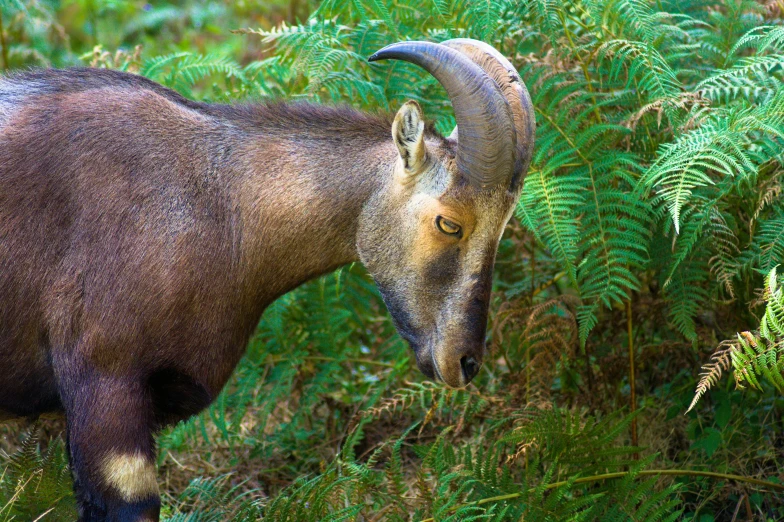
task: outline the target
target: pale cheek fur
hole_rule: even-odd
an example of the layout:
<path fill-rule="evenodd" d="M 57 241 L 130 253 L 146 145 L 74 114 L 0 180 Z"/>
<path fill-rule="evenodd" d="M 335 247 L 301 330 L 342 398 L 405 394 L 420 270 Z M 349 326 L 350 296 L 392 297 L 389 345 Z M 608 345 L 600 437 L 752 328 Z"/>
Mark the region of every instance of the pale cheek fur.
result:
<path fill-rule="evenodd" d="M 115 452 L 104 458 L 103 473 L 106 483 L 117 491 L 123 499 L 129 502 L 143 500 L 158 495 L 158 488 L 155 465 L 141 453 L 127 455 L 119 454 Z"/>

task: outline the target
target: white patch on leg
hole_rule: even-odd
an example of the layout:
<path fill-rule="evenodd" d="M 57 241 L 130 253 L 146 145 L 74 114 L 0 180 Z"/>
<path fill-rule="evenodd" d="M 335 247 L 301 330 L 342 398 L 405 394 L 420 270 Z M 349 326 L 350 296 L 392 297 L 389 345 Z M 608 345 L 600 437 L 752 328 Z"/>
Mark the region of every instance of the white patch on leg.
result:
<path fill-rule="evenodd" d="M 158 496 L 158 486 L 155 465 L 141 453 L 129 454 L 121 454 L 117 452 L 112 452 L 104 460 L 102 471 L 107 484 L 115 489 L 123 499 L 129 502 L 142 500 Z"/>

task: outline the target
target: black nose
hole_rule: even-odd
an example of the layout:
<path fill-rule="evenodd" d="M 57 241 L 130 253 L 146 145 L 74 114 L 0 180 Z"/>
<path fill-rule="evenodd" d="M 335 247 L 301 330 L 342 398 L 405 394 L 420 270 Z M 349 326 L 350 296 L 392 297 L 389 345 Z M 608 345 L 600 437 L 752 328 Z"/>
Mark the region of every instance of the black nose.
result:
<path fill-rule="evenodd" d="M 462 369 L 466 384 L 467 384 L 475 377 L 478 372 L 480 368 L 481 364 L 472 357 L 468 356 L 465 356 L 460 359 Z"/>

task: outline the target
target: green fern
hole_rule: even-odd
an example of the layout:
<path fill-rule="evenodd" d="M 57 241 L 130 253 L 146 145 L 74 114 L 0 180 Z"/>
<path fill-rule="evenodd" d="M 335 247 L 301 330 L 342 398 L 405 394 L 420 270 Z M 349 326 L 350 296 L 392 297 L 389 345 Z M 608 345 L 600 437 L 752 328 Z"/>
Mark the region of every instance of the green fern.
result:
<path fill-rule="evenodd" d="M 717 383 L 723 371 L 728 369 L 731 361 L 736 383 L 740 387 L 747 385 L 762 391 L 762 378 L 774 386 L 780 393 L 784 393 L 784 289 L 778 280 L 775 266 L 768 274 L 765 290 L 766 308 L 758 329 L 753 332 L 745 331 L 737 334 L 735 340 L 723 341 L 712 358 L 714 362 L 703 367 L 705 371 L 702 375 L 694 398 L 689 409 L 692 409 L 705 392 Z"/>
<path fill-rule="evenodd" d="M 784 290 L 778 282 L 775 267 L 768 275 L 765 293 L 767 302 L 765 313 L 760 323 L 759 329 L 757 333 L 744 332 L 737 335 L 737 343 L 731 353 L 732 363 L 737 385 L 749 384 L 761 390 L 760 377 L 764 377 L 767 381 L 774 385 L 780 393 L 784 393 Z"/>
<path fill-rule="evenodd" d="M 59 438 L 52 441 L 46 450 L 42 451 L 37 433 L 37 427 L 33 427 L 26 435 L 19 451 L 9 456 L 0 475 L 0 520 L 6 522 L 28 520 L 72 521 L 77 517 L 76 506 L 72 491 L 72 482 L 63 441 Z"/>

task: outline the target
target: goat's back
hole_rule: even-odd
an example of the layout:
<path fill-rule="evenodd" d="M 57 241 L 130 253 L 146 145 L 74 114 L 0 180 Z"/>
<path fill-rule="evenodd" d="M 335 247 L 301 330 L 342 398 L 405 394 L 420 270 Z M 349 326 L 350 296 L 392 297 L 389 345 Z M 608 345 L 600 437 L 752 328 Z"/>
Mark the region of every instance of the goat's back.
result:
<path fill-rule="evenodd" d="M 173 357 L 175 344 L 194 341 L 172 334 L 187 316 L 191 321 L 221 313 L 228 315 L 230 280 L 232 241 L 238 228 L 225 210 L 231 206 L 230 185 L 232 148 L 239 145 L 232 127 L 201 110 L 202 106 L 143 78 L 113 71 L 77 69 L 36 71 L 0 79 L 0 368 L 9 369 L 0 388 L 0 409 L 13 409 L 18 402 L 29 403 L 31 390 L 53 388 L 52 361 L 58 349 L 76 351 L 80 341 L 92 336 L 112 336 L 111 353 L 82 354 L 110 367 L 134 364 L 161 365 L 163 361 L 148 361 L 151 344 L 165 343 L 156 347 L 157 359 Z M 192 328 L 181 335 L 209 337 L 215 332 L 194 332 Z M 43 393 L 38 401 L 43 409 L 55 399 Z"/>

